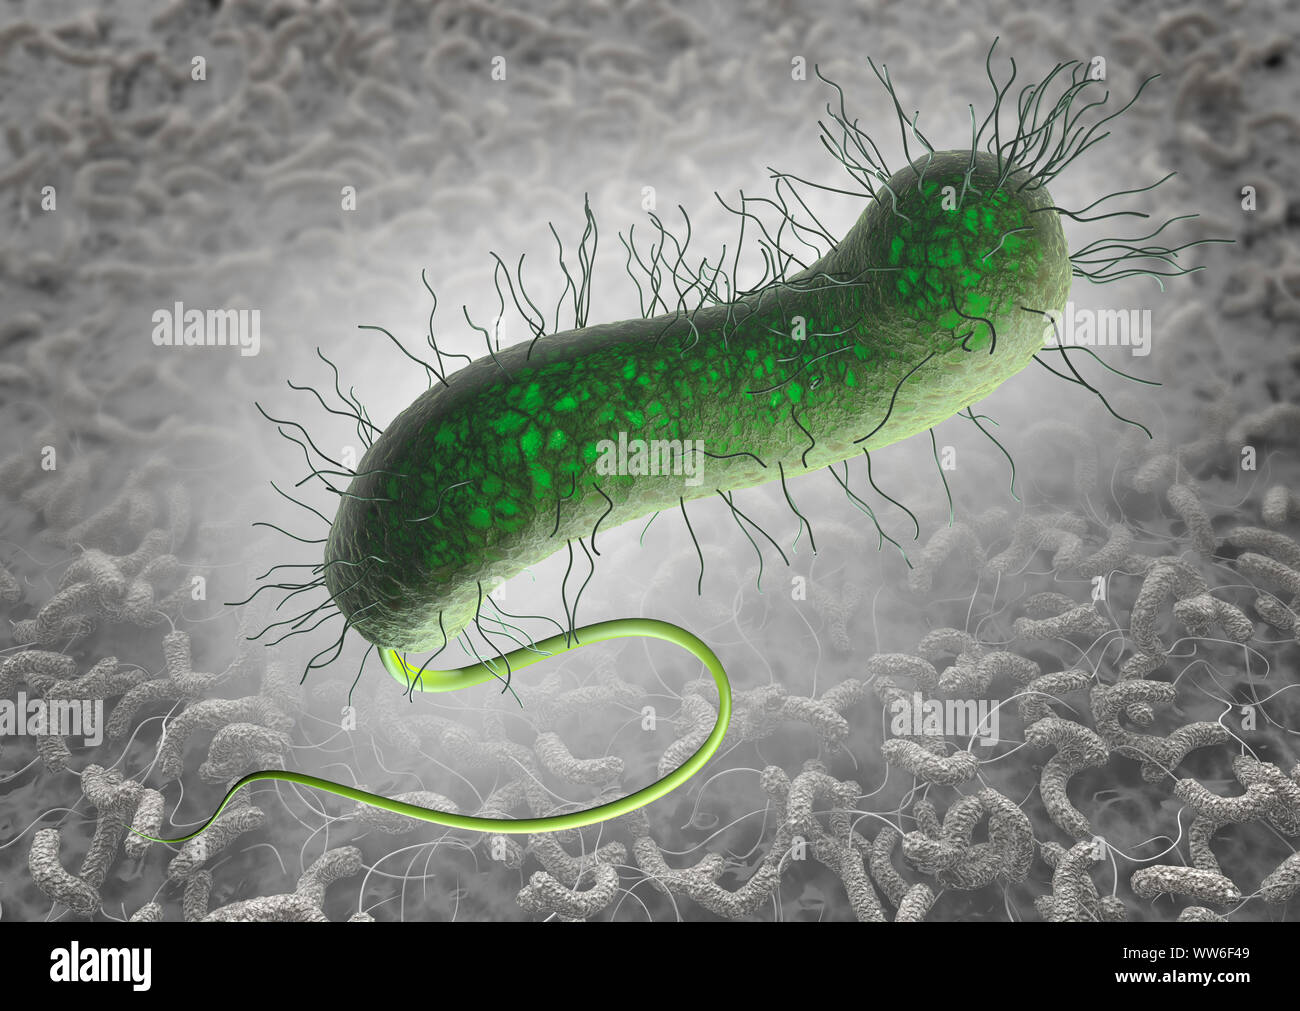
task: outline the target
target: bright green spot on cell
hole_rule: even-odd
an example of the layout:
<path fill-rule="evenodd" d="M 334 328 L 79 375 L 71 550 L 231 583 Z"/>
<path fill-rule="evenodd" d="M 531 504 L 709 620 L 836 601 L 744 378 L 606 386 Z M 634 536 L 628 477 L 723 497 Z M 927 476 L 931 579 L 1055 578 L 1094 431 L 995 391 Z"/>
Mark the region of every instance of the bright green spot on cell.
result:
<path fill-rule="evenodd" d="M 577 407 L 577 401 L 572 395 L 566 395 L 555 402 L 553 409 L 557 411 L 570 411 Z"/>
<path fill-rule="evenodd" d="M 643 412 L 639 410 L 628 410 L 624 412 L 625 416 L 634 428 L 640 428 L 644 426 L 645 421 L 645 417 Z"/>
<path fill-rule="evenodd" d="M 527 422 L 527 417 L 514 411 L 507 411 L 499 416 L 493 424 L 495 431 L 499 434 L 506 434 L 519 429 Z"/>
<path fill-rule="evenodd" d="M 542 446 L 542 437 L 535 425 L 529 425 L 527 431 L 520 437 L 519 444 L 525 455 L 530 459 L 535 459 Z"/>
<path fill-rule="evenodd" d="M 537 383 L 531 383 L 526 389 L 521 398 L 521 405 L 527 409 L 534 410 L 540 406 L 542 402 L 541 386 Z"/>
<path fill-rule="evenodd" d="M 472 526 L 481 529 L 486 529 L 492 526 L 492 519 L 490 511 L 486 507 L 478 506 L 471 510 L 467 515 L 467 522 Z"/>
<path fill-rule="evenodd" d="M 548 449 L 557 450 L 562 448 L 568 443 L 568 438 L 565 432 L 557 429 L 552 432 L 548 441 Z"/>

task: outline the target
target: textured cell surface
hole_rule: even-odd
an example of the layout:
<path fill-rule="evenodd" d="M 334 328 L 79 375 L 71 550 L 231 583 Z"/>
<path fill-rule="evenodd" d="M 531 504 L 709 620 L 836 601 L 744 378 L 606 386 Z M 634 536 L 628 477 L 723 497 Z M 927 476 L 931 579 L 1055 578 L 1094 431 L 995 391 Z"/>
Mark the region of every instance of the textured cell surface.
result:
<path fill-rule="evenodd" d="M 815 470 L 922 432 L 987 395 L 1028 364 L 1043 344 L 1044 313 L 1060 313 L 1069 290 L 1070 264 L 1060 221 L 1045 187 L 1028 185 L 989 155 L 949 150 L 895 172 L 882 201 L 873 201 L 838 246 L 806 270 L 731 303 L 554 334 L 482 358 L 430 389 L 397 417 L 365 455 L 333 522 L 326 553 L 328 590 L 356 630 L 377 645 L 402 649 L 438 648 L 475 618 L 483 593 L 578 538 L 698 498 Z M 624 438 L 703 442 L 702 482 L 680 474 L 597 474 L 600 441 L 616 442 Z M 793 338 L 798 316 L 804 320 L 806 339 Z"/>

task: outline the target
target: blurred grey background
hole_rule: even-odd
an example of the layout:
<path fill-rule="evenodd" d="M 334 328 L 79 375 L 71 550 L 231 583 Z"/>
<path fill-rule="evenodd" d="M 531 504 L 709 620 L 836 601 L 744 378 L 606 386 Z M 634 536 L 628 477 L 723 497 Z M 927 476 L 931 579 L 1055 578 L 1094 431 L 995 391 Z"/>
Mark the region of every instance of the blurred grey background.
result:
<path fill-rule="evenodd" d="M 887 825 L 914 833 L 918 798 L 945 807 L 985 784 L 1024 808 L 1039 842 L 1071 846 L 1036 792 L 1046 751 L 1028 747 L 1011 705 L 978 783 L 921 789 L 880 756 L 885 730 L 876 697 L 815 708 L 834 686 L 867 679 L 873 654 L 915 653 L 927 631 L 952 627 L 1053 670 L 1083 666 L 1107 684 L 1118 676 L 1125 635 L 1018 639 L 1026 599 L 1050 591 L 1087 605 L 1093 585 L 1052 553 L 1062 529 L 1095 551 L 1126 527 L 1137 554 L 1183 557 L 1256 622 L 1250 646 L 1163 626 L 1178 698 L 1148 733 L 1163 734 L 1269 695 L 1255 732 L 1191 756 L 1176 775 L 1151 784 L 1120 756 L 1074 780 L 1069 796 L 1110 848 L 1091 873 L 1101 896 L 1118 895 L 1130 919 L 1172 919 L 1193 900 L 1135 896 L 1129 876 L 1145 864 L 1194 863 L 1174 779 L 1193 776 L 1217 794 L 1240 794 L 1230 759 L 1244 752 L 1289 772 L 1296 763 L 1295 635 L 1261 620 L 1225 532 L 1258 525 L 1269 489 L 1297 488 L 1296 417 L 1269 406 L 1296 404 L 1300 270 L 1294 178 L 1300 162 L 1295 4 L 1051 3 L 1028 13 L 1009 3 L 706 3 L 272 2 L 78 3 L 4 1 L 0 10 L 0 517 L 7 697 L 94 675 L 115 730 L 98 746 L 0 739 L 0 919 L 195 917 L 247 900 L 291 894 L 316 860 L 342 869 L 322 900 L 239 907 L 231 916 L 409 919 L 845 919 L 858 913 L 825 817 L 821 849 L 790 850 L 764 769 L 796 777 L 809 759 L 857 789 L 850 820 L 868 841 Z M 639 315 L 618 232 L 651 238 L 645 196 L 676 231 L 689 213 L 697 259 L 736 242 L 736 223 L 714 197 L 771 196 L 771 168 L 841 188 L 850 180 L 817 140 L 835 79 L 855 117 L 896 167 L 902 159 L 897 117 L 866 59 L 887 67 L 905 109 L 938 147 L 962 148 L 992 99 L 984 61 L 995 35 L 994 74 L 1036 82 L 1059 60 L 1105 58 L 1113 110 L 1150 74 L 1162 75 L 1051 188 L 1068 209 L 1178 173 L 1157 190 L 1114 201 L 1151 219 L 1066 225 L 1072 246 L 1188 213 L 1168 241 L 1228 236 L 1179 260 L 1207 268 L 1159 287 L 1148 277 L 1073 289 L 1080 308 L 1150 308 L 1151 354 L 1102 351 L 1105 363 L 1163 386 L 1135 386 L 1092 365 L 1093 382 L 1156 435 L 1150 442 L 1085 391 L 1030 370 L 981 405 L 1017 465 L 1017 501 L 1004 457 L 967 422 L 948 421 L 935 434 L 960 462 L 941 477 L 924 436 L 873 456 L 874 480 L 920 520 L 873 495 L 859 460 L 850 481 L 915 563 L 934 544 L 926 588 L 827 472 L 790 482 L 818 541 L 815 556 L 777 488 L 744 492 L 736 502 L 783 546 L 791 566 L 763 543 L 763 565 L 721 501 L 691 508 L 706 571 L 677 516 L 604 532 L 580 620 L 642 614 L 684 624 L 714 646 L 744 699 L 723 752 L 694 783 L 649 808 L 646 820 L 545 840 L 490 838 L 365 817 L 352 805 L 295 788 L 256 787 L 244 830 L 206 852 L 119 848 L 107 811 L 133 813 L 146 788 L 164 795 L 164 835 L 205 819 L 230 780 L 262 759 L 385 793 L 438 793 L 464 810 L 589 803 L 645 784 L 711 712 L 697 662 L 661 643 L 592 646 L 519 676 L 524 709 L 490 691 L 408 702 L 356 639 L 299 685 L 305 663 L 338 634 L 332 625 L 267 650 L 242 638 L 291 613 L 243 600 L 273 564 L 311 564 L 320 552 L 255 521 L 317 539 L 325 525 L 275 494 L 270 482 L 330 516 L 336 503 L 305 477 L 303 454 L 254 409 L 302 424 L 325 453 L 360 458 L 357 432 L 287 380 L 334 398 L 330 359 L 381 428 L 426 385 L 426 375 L 370 326 L 384 327 L 419 355 L 436 291 L 435 333 L 442 351 L 481 357 L 485 347 L 462 313 L 499 330 L 502 347 L 532 337 L 512 310 L 500 311 L 491 252 L 523 273 L 549 319 L 564 290 L 551 222 L 572 265 L 587 197 L 601 228 L 590 320 Z M 154 346 L 152 314 L 176 304 L 261 310 L 260 352 Z M 972 889 L 938 885 L 930 919 L 1041 919 L 1053 872 L 1039 845 L 1027 880 Z M 1220 828 L 1213 851 L 1245 897 L 1295 849 L 1284 833 L 1259 820 Z M 561 617 L 562 554 L 506 586 L 501 604 L 515 614 Z M 40 830 L 58 829 L 59 860 L 83 885 L 38 885 L 28 864 Z M 1193 489 L 1219 543 L 1198 555 L 1195 529 L 1165 493 L 1172 483 Z M 809 202 L 834 236 L 856 221 L 862 201 L 821 192 Z M 1141 576 L 1115 576 L 1105 622 L 1127 631 Z M 698 884 L 744 898 L 700 900 L 646 855 L 644 839 Z M 1286 918 L 1295 908 L 1256 899 L 1215 907 L 1237 918 Z M 535 744 L 540 729 L 588 764 L 568 775 Z M 105 770 L 112 803 L 80 777 L 89 764 Z M 1257 470 L 1236 466 L 1245 442 L 1260 450 Z M 895 853 L 907 884 L 930 880 Z M 945 476 L 963 537 L 951 534 Z M 1087 692 L 1057 710 L 1086 714 Z M 941 671 L 961 649 L 928 657 Z"/>

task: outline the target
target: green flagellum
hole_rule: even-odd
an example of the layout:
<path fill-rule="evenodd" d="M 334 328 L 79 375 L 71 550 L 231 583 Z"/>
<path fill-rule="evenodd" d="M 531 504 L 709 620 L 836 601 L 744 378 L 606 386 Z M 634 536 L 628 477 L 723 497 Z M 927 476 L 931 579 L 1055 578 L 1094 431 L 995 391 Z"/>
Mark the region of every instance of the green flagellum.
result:
<path fill-rule="evenodd" d="M 485 592 L 572 542 L 688 501 L 813 471 L 925 431 L 984 397 L 1027 366 L 1043 345 L 1044 314 L 1058 315 L 1066 304 L 1072 268 L 1060 218 L 1045 187 L 991 155 L 964 150 L 933 153 L 894 174 L 839 244 L 809 268 L 726 304 L 562 332 L 476 360 L 417 398 L 372 444 L 343 498 L 325 547 L 325 586 L 353 629 L 380 647 L 414 651 L 439 648 L 476 619 Z M 621 438 L 673 443 L 674 473 L 608 473 L 600 461 Z"/>

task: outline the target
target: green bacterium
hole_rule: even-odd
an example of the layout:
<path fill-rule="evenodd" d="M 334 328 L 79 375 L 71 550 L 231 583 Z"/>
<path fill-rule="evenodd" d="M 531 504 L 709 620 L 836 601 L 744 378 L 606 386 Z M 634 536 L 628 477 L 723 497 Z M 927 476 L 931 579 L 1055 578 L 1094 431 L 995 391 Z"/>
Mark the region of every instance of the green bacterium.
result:
<path fill-rule="evenodd" d="M 1044 328 L 1063 312 L 1075 276 L 1102 284 L 1139 274 L 1159 278 L 1190 271 L 1176 262 L 1183 248 L 1150 244 L 1158 233 L 1096 242 L 1071 253 L 1062 220 L 1096 221 L 1083 215 L 1117 192 L 1075 212 L 1057 207 L 1047 186 L 1076 158 L 1105 137 L 1100 128 L 1136 101 L 1087 126 L 1080 117 L 1103 102 L 1082 99 L 1106 88 L 1079 62 L 1064 63 L 1019 94 L 1015 130 L 1005 138 L 998 127 L 1010 81 L 993 85 L 993 109 L 978 128 L 972 106 L 970 147 L 937 151 L 902 110 L 889 75 L 873 66 L 896 110 L 907 165 L 890 172 L 877 146 L 844 111 L 843 93 L 826 109 L 839 132 L 823 125 L 823 140 L 868 201 L 855 224 L 812 263 L 805 263 L 762 228 L 769 277 L 746 291 L 706 260 L 695 273 L 683 267 L 685 246 L 663 232 L 647 278 L 673 280 L 677 303 L 656 283 L 642 317 L 588 326 L 589 253 L 580 283 L 571 285 L 576 326 L 548 333 L 541 312 L 506 269 L 509 292 L 533 332 L 532 340 L 496 350 L 484 328 L 488 354 L 452 372 L 429 332 L 437 364 L 414 359 L 430 373 L 430 387 L 381 431 L 356 399 L 342 398 L 369 446 L 356 470 L 319 470 L 316 476 L 346 476 L 315 578 L 292 592 L 324 587 L 329 599 L 307 615 L 337 616 L 377 649 L 385 669 L 409 691 L 452 691 L 500 678 L 582 644 L 623 636 L 650 636 L 674 642 L 697 655 L 715 679 L 720 702 L 714 731 L 687 762 L 656 783 L 613 803 L 548 818 L 488 819 L 427 810 L 307 775 L 275 770 L 246 775 L 231 791 L 258 780 L 290 781 L 448 827 L 521 834 L 581 827 L 639 808 L 686 781 L 710 759 L 725 736 L 731 709 L 730 687 L 716 654 L 685 629 L 650 619 L 621 619 L 577 628 L 566 600 L 567 629 L 453 671 L 412 665 L 405 654 L 442 650 L 476 630 L 485 643 L 506 624 L 484 613 L 485 592 L 566 548 L 598 554 L 597 535 L 626 523 L 678 508 L 702 497 L 721 496 L 742 521 L 732 493 L 768 482 L 785 481 L 871 452 L 930 429 L 967 409 L 1034 362 L 1107 401 L 1079 372 L 1065 347 L 1045 347 Z M 680 457 L 702 455 L 694 472 L 606 473 L 596 466 L 603 448 L 631 432 L 659 441 Z M 777 173 L 778 193 L 792 193 L 796 179 Z M 757 221 L 742 202 L 741 222 Z"/>

